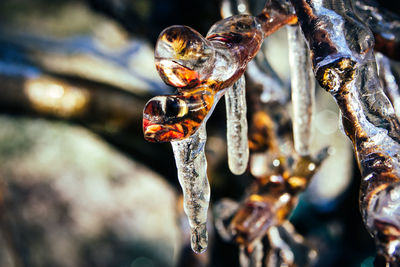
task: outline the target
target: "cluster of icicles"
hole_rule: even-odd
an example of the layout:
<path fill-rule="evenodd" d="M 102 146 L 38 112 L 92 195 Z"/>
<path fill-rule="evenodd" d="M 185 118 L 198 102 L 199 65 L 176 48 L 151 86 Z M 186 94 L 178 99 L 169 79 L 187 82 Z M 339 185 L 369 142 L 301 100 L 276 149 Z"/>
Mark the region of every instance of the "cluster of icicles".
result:
<path fill-rule="evenodd" d="M 148 141 L 157 142 L 171 142 L 178 171 L 178 178 L 183 190 L 184 200 L 184 210 L 188 217 L 191 230 L 191 241 L 192 249 L 199 254 L 206 250 L 208 237 L 206 227 L 207 213 L 210 196 L 210 189 L 206 173 L 207 164 L 204 151 L 206 139 L 206 122 L 220 98 L 225 94 L 227 117 L 227 144 L 229 169 L 235 174 L 239 175 L 245 172 L 249 157 L 247 130 L 245 87 L 245 79 L 243 74 L 249 61 L 256 55 L 264 38 L 270 33 L 262 27 L 266 20 L 264 14 L 256 17 L 248 15 L 236 15 L 217 22 L 210 30 L 205 38 L 191 28 L 184 26 L 173 26 L 166 29 L 161 33 L 156 46 L 155 59 L 157 69 L 161 77 L 167 84 L 177 87 L 177 93 L 173 95 L 153 97 L 145 106 L 143 121 L 144 136 Z M 282 16 L 282 20 L 277 20 L 272 23 L 286 24 L 293 16 Z"/>

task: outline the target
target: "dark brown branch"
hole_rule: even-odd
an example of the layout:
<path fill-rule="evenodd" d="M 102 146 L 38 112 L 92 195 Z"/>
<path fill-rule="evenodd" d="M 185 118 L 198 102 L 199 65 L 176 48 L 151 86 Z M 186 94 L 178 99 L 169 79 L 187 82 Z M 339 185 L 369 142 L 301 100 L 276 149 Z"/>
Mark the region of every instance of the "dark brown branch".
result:
<path fill-rule="evenodd" d="M 377 75 L 376 65 L 372 52 L 373 40 L 371 32 L 351 15 L 351 5 L 346 1 L 292 0 L 302 29 L 313 54 L 313 65 L 319 84 L 333 95 L 342 113 L 342 120 L 343 128 L 353 144 L 363 179 L 361 184 L 360 207 L 366 226 L 377 242 L 378 252 L 384 256 L 387 262 L 394 262 L 400 259 L 399 251 L 391 241 L 400 239 L 400 225 L 395 218 L 396 206 L 392 206 L 387 194 L 398 189 L 400 178 L 400 158 L 398 152 L 400 150 L 399 123 L 394 113 L 393 106 L 384 94 Z M 393 209 L 393 216 L 386 216 L 382 210 Z"/>
<path fill-rule="evenodd" d="M 381 6 L 377 1 L 373 0 L 358 0 L 353 2 L 354 4 L 354 12 L 361 20 L 367 24 L 374 33 L 375 41 L 375 45 L 374 49 L 395 60 L 400 60 L 400 16 Z"/>

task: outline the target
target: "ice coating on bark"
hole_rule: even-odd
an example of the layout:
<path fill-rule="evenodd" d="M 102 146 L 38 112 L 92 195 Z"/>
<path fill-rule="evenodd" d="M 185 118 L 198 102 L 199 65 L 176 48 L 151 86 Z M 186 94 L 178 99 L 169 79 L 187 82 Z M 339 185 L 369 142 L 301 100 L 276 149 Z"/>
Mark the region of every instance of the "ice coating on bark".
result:
<path fill-rule="evenodd" d="M 309 155 L 312 130 L 312 118 L 314 106 L 315 80 L 311 67 L 311 59 L 309 54 L 309 50 L 305 41 L 303 35 L 299 26 L 288 26 L 287 29 L 288 35 L 289 61 L 291 80 L 292 103 L 293 107 L 293 129 L 294 143 L 296 152 L 303 156 Z"/>
<path fill-rule="evenodd" d="M 400 38 L 400 25 L 399 20 L 400 18 L 396 12 L 392 12 L 395 10 L 386 9 L 381 1 L 371 0 L 358 0 L 352 1 L 353 11 L 374 33 L 375 41 L 374 50 L 382 53 L 390 58 L 397 60 L 400 60 L 399 42 Z"/>
<path fill-rule="evenodd" d="M 400 201 L 388 201 L 387 195 L 398 187 L 400 180 L 400 152 L 399 122 L 394 113 L 393 107 L 383 90 L 377 74 L 376 64 L 373 54 L 373 37 L 371 31 L 351 13 L 352 7 L 350 1 L 323 1 L 319 0 L 311 1 L 291 1 L 296 10 L 302 30 L 312 51 L 314 71 L 322 87 L 332 94 L 341 110 L 343 129 L 352 142 L 355 150 L 362 177 L 360 193 L 360 207 L 363 218 L 369 232 L 374 236 L 378 249 L 378 257 L 383 257 L 388 265 L 399 262 L 400 223 L 396 214 L 400 205 Z M 381 217 L 385 210 L 390 211 L 391 223 Z"/>
<path fill-rule="evenodd" d="M 227 125 L 227 140 L 228 160 L 228 164 L 231 172 L 237 175 L 243 174 L 247 167 L 249 156 L 248 135 L 248 130 L 246 114 L 247 112 L 245 88 L 245 79 L 242 75 L 234 84 L 232 87 L 228 88 L 225 94 Z"/>
<path fill-rule="evenodd" d="M 396 117 L 394 109 L 388 98 L 385 94 L 378 78 L 376 62 L 372 53 L 368 53 L 364 62 L 359 66 L 357 74 L 355 78 L 356 79 L 355 83 L 359 92 L 360 99 L 363 103 L 363 108 L 368 120 L 377 127 L 382 128 L 387 130 L 389 136 L 398 142 L 400 141 L 400 129 L 399 122 Z"/>
<path fill-rule="evenodd" d="M 188 217 L 191 230 L 191 245 L 193 250 L 198 253 L 202 253 L 206 250 L 208 241 L 208 235 L 206 227 L 207 213 L 210 197 L 210 188 L 207 176 L 207 162 L 205 156 L 204 148 L 206 141 L 206 132 L 205 123 L 203 123 L 195 134 L 188 138 L 183 140 L 171 142 L 178 172 L 178 178 L 183 191 L 184 201 L 184 210 Z"/>
<path fill-rule="evenodd" d="M 387 262 L 397 262 L 400 255 L 400 247 L 393 243 L 393 238 L 400 241 L 400 222 L 395 214 L 399 212 L 400 201 L 388 201 L 388 188 L 390 188 L 396 183 L 400 183 L 400 158 L 398 154 L 400 150 L 400 144 L 390 137 L 388 131 L 382 127 L 378 127 L 369 121 L 363 107 L 362 98 L 356 89 L 361 85 L 353 82 L 346 94 L 340 94 L 335 97 L 342 111 L 342 120 L 346 133 L 353 142 L 359 164 L 362 177 L 360 193 L 360 207 L 363 219 L 369 232 L 374 236 L 378 250 L 378 254 L 382 255 L 386 258 Z M 369 74 L 368 79 L 378 79 L 378 77 Z M 389 224 L 386 219 L 389 217 L 393 218 Z M 376 90 L 382 90 L 380 87 Z"/>
<path fill-rule="evenodd" d="M 380 53 L 375 53 L 375 57 L 378 65 L 378 70 L 382 86 L 386 94 L 390 100 L 394 108 L 397 118 L 400 119 L 400 93 L 399 88 L 396 82 L 396 78 L 392 72 L 389 59 Z"/>

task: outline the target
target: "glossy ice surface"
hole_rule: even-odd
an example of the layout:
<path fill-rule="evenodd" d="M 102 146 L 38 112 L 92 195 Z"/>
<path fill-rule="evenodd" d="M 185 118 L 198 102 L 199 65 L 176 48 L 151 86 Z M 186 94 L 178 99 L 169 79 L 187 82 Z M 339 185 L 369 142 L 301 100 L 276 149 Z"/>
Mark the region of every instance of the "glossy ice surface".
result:
<path fill-rule="evenodd" d="M 256 17 L 248 15 L 237 15 L 219 21 L 211 27 L 205 38 L 188 26 L 172 26 L 164 30 L 160 35 L 156 45 L 155 56 L 156 68 L 164 82 L 178 88 L 174 95 L 153 97 L 146 105 L 143 113 L 143 130 L 145 139 L 154 142 L 171 142 L 175 156 L 178 172 L 178 177 L 183 190 L 185 211 L 188 216 L 192 232 L 191 240 L 193 251 L 200 253 L 206 250 L 207 244 L 206 218 L 209 198 L 209 187 L 206 172 L 207 164 L 204 153 L 204 146 L 206 139 L 205 127 L 207 120 L 216 104 L 225 91 L 230 88 L 227 98 L 228 124 L 228 143 L 229 165 L 233 172 L 237 174 L 243 173 L 247 166 L 248 156 L 245 88 L 243 74 L 249 61 L 256 55 L 264 38 L 280 27 L 293 20 L 293 15 L 285 9 L 281 12 L 263 13 L 268 11 L 267 6 L 262 14 Z"/>
<path fill-rule="evenodd" d="M 230 226 L 231 233 L 238 244 L 242 244 L 249 245 L 255 240 L 265 235 L 270 227 L 282 224 L 297 203 L 297 195 L 305 189 L 311 178 L 315 173 L 323 161 L 328 155 L 326 150 L 322 150 L 316 158 L 302 157 L 298 158 L 292 167 L 287 166 L 282 162 L 282 166 L 280 171 L 271 171 L 268 177 L 259 178 L 257 185 L 250 194 L 244 201 L 233 217 Z"/>
<path fill-rule="evenodd" d="M 144 136 L 148 141 L 157 142 L 165 142 L 184 139 L 194 134 L 208 115 L 209 112 L 216 103 L 217 96 L 208 88 L 198 88 L 187 94 L 164 96 L 158 96 L 151 99 L 146 105 L 144 110 L 143 121 Z"/>
<path fill-rule="evenodd" d="M 360 195 L 360 207 L 366 227 L 374 237 L 379 249 L 378 253 L 386 259 L 387 264 L 399 261 L 400 249 L 398 245 L 400 226 L 397 214 L 400 203 L 391 199 L 392 193 L 396 196 L 398 184 L 400 180 L 400 160 L 398 152 L 400 150 L 399 123 L 392 105 L 386 96 L 380 83 L 377 73 L 376 63 L 372 53 L 373 49 L 373 39 L 371 31 L 348 11 L 352 8 L 348 1 L 325 1 L 321 0 L 307 1 L 292 1 L 298 15 L 302 29 L 312 51 L 314 71 L 320 84 L 334 97 L 341 111 L 343 128 L 347 135 L 353 143 L 362 176 Z M 391 222 L 386 220 L 391 216 Z"/>
<path fill-rule="evenodd" d="M 161 78 L 169 85 L 180 88 L 193 88 L 209 78 L 215 59 L 215 49 L 210 42 L 206 40 L 203 36 L 193 29 L 186 26 L 171 26 L 164 30 L 160 35 L 156 45 L 155 54 L 155 64 Z"/>
<path fill-rule="evenodd" d="M 178 171 L 178 178 L 183 191 L 184 201 L 184 210 L 188 217 L 191 230 L 191 245 L 194 252 L 201 253 L 207 249 L 208 236 L 206 227 L 207 217 L 207 213 L 210 197 L 210 188 L 207 176 L 207 162 L 205 157 L 204 148 L 206 140 L 206 131 L 204 123 L 197 132 L 192 136 L 184 140 L 171 142 Z"/>
<path fill-rule="evenodd" d="M 310 53 L 299 26 L 287 26 L 289 46 L 289 57 L 291 81 L 292 100 L 293 112 L 293 135 L 296 152 L 304 156 L 309 155 L 310 151 L 312 124 L 312 119 L 314 104 L 315 79 L 312 71 Z"/>

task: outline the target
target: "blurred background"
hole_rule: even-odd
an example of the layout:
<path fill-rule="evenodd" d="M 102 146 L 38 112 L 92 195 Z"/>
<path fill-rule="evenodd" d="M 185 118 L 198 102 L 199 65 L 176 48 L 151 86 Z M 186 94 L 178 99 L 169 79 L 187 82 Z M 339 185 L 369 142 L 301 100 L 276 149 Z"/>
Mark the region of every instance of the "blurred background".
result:
<path fill-rule="evenodd" d="M 0 5 L 0 266 L 109 266 L 144 267 L 169 266 L 238 266 L 238 249 L 236 245 L 222 240 L 213 227 L 213 205 L 224 197 L 239 201 L 253 179 L 249 171 L 240 176 L 232 175 L 228 169 L 226 157 L 226 136 L 224 100 L 220 102 L 207 124 L 208 140 L 206 150 L 212 194 L 209 222 L 210 242 L 208 252 L 197 256 L 190 250 L 189 229 L 183 213 L 181 191 L 176 176 L 176 169 L 170 145 L 148 143 L 143 138 L 141 123 L 143 106 L 152 96 L 171 93 L 175 90 L 167 86 L 161 81 L 154 67 L 153 49 L 159 33 L 166 27 L 176 24 L 188 25 L 205 35 L 213 23 L 220 19 L 220 2 L 216 0 L 85 0 L 1 0 Z M 306 192 L 301 195 L 299 204 L 290 219 L 296 228 L 319 253 L 317 266 L 370 266 L 375 252 L 372 240 L 364 228 L 358 208 L 359 175 L 350 143 L 338 127 L 338 111 L 331 97 L 321 89 L 317 89 L 317 110 L 314 120 L 313 152 L 327 145 L 331 146 L 332 154 L 315 177 Z M 284 28 L 270 36 L 263 49 L 268 60 L 286 86 L 290 83 L 288 66 L 287 35 Z M 250 1 L 257 13 L 261 11 L 264 1 Z"/>

